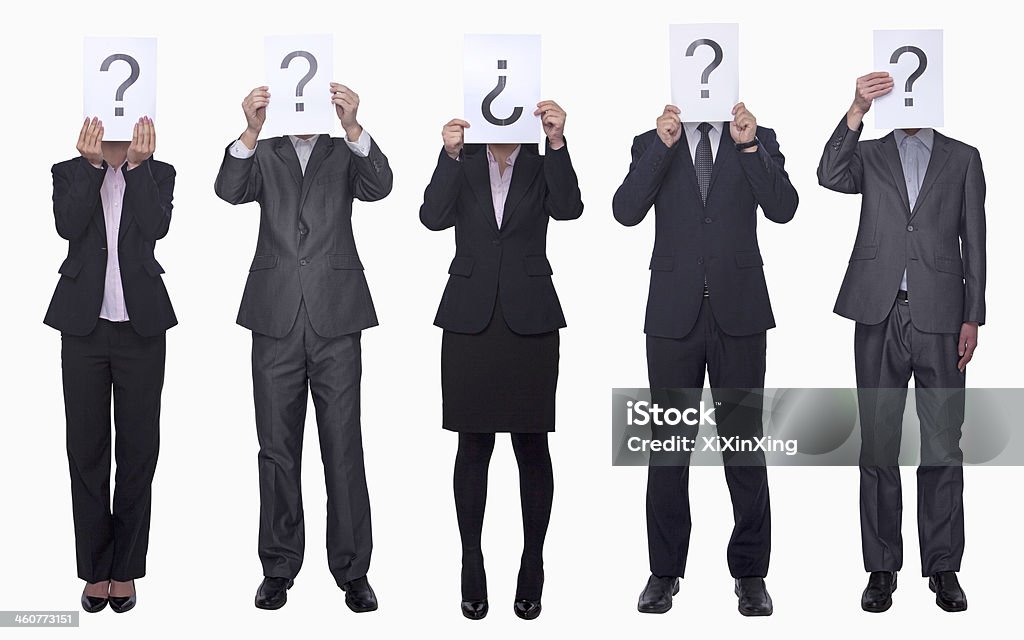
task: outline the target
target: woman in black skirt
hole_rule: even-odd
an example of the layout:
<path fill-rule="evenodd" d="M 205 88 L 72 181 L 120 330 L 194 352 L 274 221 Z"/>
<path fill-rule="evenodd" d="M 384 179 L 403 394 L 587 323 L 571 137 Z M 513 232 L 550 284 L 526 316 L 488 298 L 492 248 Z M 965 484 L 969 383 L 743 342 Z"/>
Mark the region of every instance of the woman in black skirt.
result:
<path fill-rule="evenodd" d="M 456 118 L 443 127 L 444 144 L 420 211 L 421 222 L 432 231 L 455 227 L 456 252 L 434 325 L 444 328 L 441 362 L 444 428 L 460 433 L 454 473 L 454 492 L 462 545 L 462 613 L 469 619 L 482 619 L 489 611 L 481 541 L 489 463 L 497 432 L 509 432 L 519 468 L 524 534 L 524 547 L 513 610 L 520 618 L 533 619 L 540 615 L 543 580 L 542 552 L 552 504 L 553 480 L 547 436 L 555 427 L 555 399 L 559 354 L 559 328 L 567 326 L 551 280 L 552 270 L 545 253 L 548 219 L 567 220 L 579 218 L 583 210 L 578 183 L 563 136 L 565 113 L 554 101 L 539 102 L 534 115 L 540 117 L 546 138 L 546 153 L 541 157 L 535 145 L 496 144 L 464 147 L 463 130 L 470 124 Z"/>

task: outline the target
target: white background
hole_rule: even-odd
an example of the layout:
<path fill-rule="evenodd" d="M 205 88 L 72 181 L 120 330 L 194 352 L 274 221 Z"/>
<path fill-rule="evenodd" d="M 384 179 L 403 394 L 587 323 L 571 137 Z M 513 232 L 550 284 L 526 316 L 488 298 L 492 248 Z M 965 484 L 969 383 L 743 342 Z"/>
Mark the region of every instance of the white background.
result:
<path fill-rule="evenodd" d="M 854 237 L 860 200 L 818 188 L 814 172 L 822 149 L 852 98 L 855 77 L 870 70 L 873 28 L 945 28 L 946 133 L 980 147 L 988 181 L 989 319 L 968 378 L 970 386 L 1022 387 L 1021 359 L 1019 160 L 1013 128 L 983 116 L 1019 103 L 1020 91 L 1004 74 L 1021 63 L 1016 22 L 992 19 L 996 3 L 865 1 L 840 13 L 807 12 L 803 3 L 738 1 L 717 7 L 634 0 L 627 11 L 581 13 L 578 5 L 523 1 L 516 7 L 445 2 L 391 3 L 259 2 L 102 5 L 62 2 L 24 4 L 21 21 L 3 20 L 0 59 L 7 60 L 2 121 L 8 124 L 2 167 L 4 201 L 2 431 L 0 443 L 0 609 L 77 609 L 82 583 L 76 578 L 57 333 L 41 323 L 67 246 L 54 231 L 49 166 L 73 155 L 80 124 L 82 35 L 98 33 L 159 36 L 160 93 L 157 156 L 178 168 L 174 222 L 157 251 L 181 325 L 169 332 L 160 462 L 156 477 L 148 577 L 139 581 L 140 605 L 129 614 L 83 614 L 82 629 L 60 637 L 132 637 L 213 631 L 264 637 L 434 633 L 452 637 L 560 637 L 577 632 L 794 638 L 992 634 L 1015 622 L 1019 601 L 1021 468 L 978 468 L 966 470 L 967 550 L 961 575 L 971 608 L 958 616 L 940 612 L 918 571 L 913 471 L 905 470 L 905 567 L 891 612 L 871 616 L 858 608 L 865 577 L 860 554 L 857 469 L 770 468 L 774 533 L 769 587 L 777 610 L 772 618 L 751 620 L 738 615 L 724 555 L 732 514 L 721 469 L 695 468 L 690 479 L 694 526 L 688 571 L 674 609 L 665 616 L 641 616 L 634 607 L 648 574 L 644 513 L 645 469 L 610 467 L 610 388 L 646 385 L 643 322 L 654 221 L 627 230 L 612 219 L 610 202 L 628 167 L 632 137 L 652 127 L 669 97 L 667 24 L 685 22 L 741 22 L 743 99 L 761 123 L 776 129 L 802 204 L 789 225 L 760 222 L 761 246 L 778 327 L 769 333 L 767 387 L 853 386 L 852 323 L 831 313 Z M 257 556 L 257 449 L 251 393 L 249 332 L 233 324 L 259 226 L 257 206 L 231 207 L 215 199 L 213 183 L 225 146 L 245 128 L 239 102 L 263 77 L 263 35 L 326 29 L 332 22 L 345 25 L 335 38 L 337 78 L 361 94 L 360 120 L 392 160 L 396 188 L 386 201 L 355 206 L 355 233 L 382 325 L 364 333 L 363 427 L 376 545 L 370 577 L 382 604 L 379 613 L 349 613 L 326 567 L 323 522 L 325 500 L 315 430 L 307 429 L 305 480 L 308 556 L 285 609 L 260 612 L 251 603 L 262 574 Z M 508 438 L 501 438 L 493 459 L 484 541 L 492 612 L 481 623 L 464 620 L 459 611 L 459 543 L 450 483 L 457 436 L 440 430 L 439 329 L 431 325 L 453 251 L 452 232 L 428 232 L 416 214 L 439 151 L 441 126 L 460 113 L 463 33 L 542 33 L 544 38 L 544 94 L 568 110 L 566 131 L 587 208 L 581 220 L 550 225 L 548 249 L 569 326 L 562 334 L 557 433 L 551 437 L 557 494 L 546 551 L 547 580 L 540 619 L 526 624 L 511 613 L 521 542 L 517 477 Z"/>

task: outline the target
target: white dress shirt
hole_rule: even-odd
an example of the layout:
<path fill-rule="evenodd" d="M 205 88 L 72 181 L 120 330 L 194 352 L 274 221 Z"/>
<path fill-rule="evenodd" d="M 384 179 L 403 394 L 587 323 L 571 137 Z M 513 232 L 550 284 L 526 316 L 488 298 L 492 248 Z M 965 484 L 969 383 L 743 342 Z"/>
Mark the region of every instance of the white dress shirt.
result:
<path fill-rule="evenodd" d="M 696 150 L 701 137 L 698 127 L 702 123 L 696 122 L 686 122 L 683 126 L 691 157 L 691 160 L 695 161 Z M 712 161 L 716 159 L 717 152 L 725 122 L 708 122 L 711 127 L 708 132 L 709 141 L 711 145 Z"/>
<path fill-rule="evenodd" d="M 288 136 L 297 154 L 303 175 L 309 159 L 316 142 L 320 134 L 316 134 L 306 141 L 293 135 Z M 345 142 L 353 153 L 361 157 L 368 157 L 371 145 L 371 138 L 364 128 L 357 141 L 353 142 L 345 138 Z M 229 148 L 229 152 L 232 157 L 243 159 L 248 158 L 255 154 L 256 146 L 250 149 L 238 138 Z"/>
<path fill-rule="evenodd" d="M 488 147 L 487 154 L 492 202 L 497 225 L 500 230 L 503 220 L 504 208 L 514 168 L 514 164 L 522 147 L 518 145 L 505 161 L 505 168 L 504 173 L 500 172 L 498 163 Z"/>
<path fill-rule="evenodd" d="M 893 132 L 897 145 L 903 170 L 908 197 L 908 202 L 912 211 L 915 206 L 922 182 L 930 160 L 934 139 L 934 130 L 930 128 L 922 128 L 912 136 L 907 135 L 903 130 L 898 129 Z M 900 287 L 901 290 L 908 290 L 907 273 L 905 269 Z"/>
<path fill-rule="evenodd" d="M 129 320 L 126 308 L 119 265 L 118 239 L 126 181 L 122 170 L 124 166 L 115 167 L 108 164 L 100 190 L 106 236 L 107 258 L 103 295 L 99 317 L 114 322 L 123 322 Z"/>

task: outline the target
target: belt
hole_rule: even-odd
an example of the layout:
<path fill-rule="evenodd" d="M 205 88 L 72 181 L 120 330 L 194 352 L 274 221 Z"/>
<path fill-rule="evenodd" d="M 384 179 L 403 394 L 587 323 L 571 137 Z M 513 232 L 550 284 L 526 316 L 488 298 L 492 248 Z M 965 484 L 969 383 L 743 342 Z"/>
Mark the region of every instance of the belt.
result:
<path fill-rule="evenodd" d="M 908 296 L 908 292 L 905 290 L 900 290 L 897 295 L 896 298 L 897 301 L 906 303 L 909 302 Z"/>

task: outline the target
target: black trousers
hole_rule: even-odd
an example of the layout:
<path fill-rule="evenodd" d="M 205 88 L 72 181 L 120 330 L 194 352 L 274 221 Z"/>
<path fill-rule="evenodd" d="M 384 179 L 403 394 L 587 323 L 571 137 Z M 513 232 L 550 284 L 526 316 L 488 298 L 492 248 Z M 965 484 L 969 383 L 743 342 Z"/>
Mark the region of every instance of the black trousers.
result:
<path fill-rule="evenodd" d="M 302 304 L 290 333 L 281 339 L 253 333 L 252 368 L 257 433 L 259 441 L 260 522 L 258 547 L 265 577 L 295 578 L 301 568 L 304 552 L 304 517 L 301 488 L 301 457 L 308 395 L 312 392 L 327 490 L 327 548 L 329 568 L 339 586 L 368 574 L 372 545 L 369 497 L 365 478 L 360 422 L 361 336 L 359 332 L 330 339 L 315 334 Z"/>
<path fill-rule="evenodd" d="M 902 568 L 902 488 L 898 461 L 908 381 L 913 374 L 922 445 L 921 462 L 917 474 L 918 524 L 923 575 L 929 576 L 941 571 L 958 571 L 964 549 L 963 482 L 962 455 L 959 445 L 965 407 L 965 373 L 958 371 L 958 335 L 919 332 L 911 323 L 911 302 L 896 302 L 886 319 L 878 325 L 855 325 L 855 357 L 862 439 L 860 477 L 861 528 L 864 563 L 866 571 L 896 571 Z"/>
<path fill-rule="evenodd" d="M 762 434 L 761 411 L 766 362 L 766 332 L 745 336 L 731 336 L 720 330 L 713 316 L 709 299 L 705 298 L 693 330 L 682 339 L 647 336 L 647 354 L 649 377 L 653 400 L 664 406 L 665 402 L 691 405 L 700 399 L 698 390 L 703 388 L 705 367 L 708 372 L 716 403 L 723 402 L 715 411 L 719 434 L 723 436 L 758 437 Z M 745 453 L 742 460 L 733 458 L 736 454 L 724 453 L 724 471 L 733 506 L 734 526 L 727 550 L 728 566 L 733 577 L 765 577 L 768 571 L 771 533 L 769 491 L 763 453 Z M 652 454 L 648 471 L 647 504 L 648 541 L 651 573 L 658 576 L 684 576 L 691 525 L 688 491 L 689 469 L 687 456 Z M 683 435 L 679 430 L 662 432 L 655 427 L 653 436 L 659 439 L 673 435 Z M 694 428 L 684 435 L 695 437 Z M 670 390 L 691 389 L 690 393 Z"/>
<path fill-rule="evenodd" d="M 151 337 L 142 337 L 136 333 L 129 322 L 115 322 L 99 319 L 93 332 L 84 337 L 62 334 L 61 358 L 78 575 L 83 581 L 98 582 L 109 580 L 127 581 L 145 576 L 151 511 L 151 486 L 158 458 L 160 403 L 164 378 L 166 345 L 164 333 Z M 110 494 L 111 456 L 111 400 L 113 396 L 115 483 L 112 507 Z"/>

